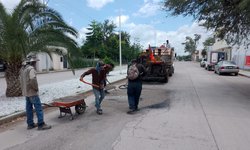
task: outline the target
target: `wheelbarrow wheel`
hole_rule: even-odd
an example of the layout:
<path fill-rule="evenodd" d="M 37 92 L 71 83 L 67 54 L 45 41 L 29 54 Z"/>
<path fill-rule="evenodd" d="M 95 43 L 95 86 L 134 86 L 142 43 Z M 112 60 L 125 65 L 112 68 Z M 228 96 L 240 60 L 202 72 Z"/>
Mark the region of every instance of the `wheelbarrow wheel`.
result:
<path fill-rule="evenodd" d="M 127 89 L 128 85 L 128 83 L 124 84 L 123 84 L 119 86 L 119 89 Z"/>
<path fill-rule="evenodd" d="M 75 106 L 75 111 L 79 114 L 81 114 L 85 112 L 86 108 L 86 103 L 85 102 L 81 104 Z"/>

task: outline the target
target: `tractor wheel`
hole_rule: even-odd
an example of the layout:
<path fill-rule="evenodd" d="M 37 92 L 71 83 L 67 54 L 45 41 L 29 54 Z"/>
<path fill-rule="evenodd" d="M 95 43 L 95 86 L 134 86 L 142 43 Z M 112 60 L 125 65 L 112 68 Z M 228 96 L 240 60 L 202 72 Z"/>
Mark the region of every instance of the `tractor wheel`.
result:
<path fill-rule="evenodd" d="M 168 72 L 163 80 L 164 83 L 168 83 L 169 76 Z"/>

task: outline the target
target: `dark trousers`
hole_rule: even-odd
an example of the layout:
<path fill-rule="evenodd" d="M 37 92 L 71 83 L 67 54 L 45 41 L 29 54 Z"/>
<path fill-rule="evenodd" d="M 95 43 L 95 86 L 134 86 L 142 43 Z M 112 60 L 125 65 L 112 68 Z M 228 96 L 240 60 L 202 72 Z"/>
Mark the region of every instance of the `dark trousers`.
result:
<path fill-rule="evenodd" d="M 30 97 L 26 97 L 26 108 L 27 122 L 28 126 L 30 126 L 34 125 L 33 116 L 33 105 L 34 107 L 36 112 L 37 118 L 38 122 L 37 120 L 38 126 L 40 126 L 44 124 L 43 112 L 41 102 L 39 96 L 32 96 Z"/>
<path fill-rule="evenodd" d="M 128 98 L 129 109 L 133 110 L 138 109 L 139 99 L 141 94 L 142 86 L 142 82 L 140 81 L 129 81 L 128 84 L 127 92 Z"/>

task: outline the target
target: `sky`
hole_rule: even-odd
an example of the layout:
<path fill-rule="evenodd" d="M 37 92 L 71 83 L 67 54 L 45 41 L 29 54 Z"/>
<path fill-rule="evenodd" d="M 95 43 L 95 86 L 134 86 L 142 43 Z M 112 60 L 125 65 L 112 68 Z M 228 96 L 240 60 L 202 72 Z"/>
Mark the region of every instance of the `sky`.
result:
<path fill-rule="evenodd" d="M 184 47 L 181 43 L 185 42 L 185 37 L 188 36 L 194 38 L 194 34 L 201 34 L 201 39 L 198 44 L 198 50 L 203 48 L 202 42 L 207 38 L 213 34 L 207 31 L 206 29 L 198 25 L 198 23 L 190 17 L 176 16 L 170 16 L 169 13 L 162 10 L 162 0 L 40 0 L 45 3 L 50 7 L 59 12 L 65 21 L 79 32 L 79 37 L 77 40 L 80 46 L 85 38 L 86 32 L 88 32 L 87 28 L 92 20 L 102 23 L 107 19 L 113 21 L 117 26 L 116 30 L 118 33 L 120 29 L 127 32 L 131 35 L 131 43 L 138 42 L 142 45 L 144 49 L 148 47 L 149 43 L 152 46 L 159 46 L 166 42 L 168 39 L 172 47 L 174 47 L 177 55 L 187 55 L 184 51 Z M 12 12 L 11 11 L 21 0 L 0 0 L 8 11 Z M 121 25 L 119 29 L 119 15 L 121 19 Z"/>

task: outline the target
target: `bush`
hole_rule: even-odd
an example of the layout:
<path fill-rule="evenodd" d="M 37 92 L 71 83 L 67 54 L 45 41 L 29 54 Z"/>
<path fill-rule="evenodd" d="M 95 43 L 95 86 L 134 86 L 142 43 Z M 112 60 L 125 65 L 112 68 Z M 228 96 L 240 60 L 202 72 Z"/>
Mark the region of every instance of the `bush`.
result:
<path fill-rule="evenodd" d="M 84 58 L 76 58 L 74 59 L 73 59 L 71 64 L 72 68 L 76 69 L 81 68 L 91 67 L 95 66 L 95 65 L 97 61 L 97 60 L 90 59 Z"/>
<path fill-rule="evenodd" d="M 115 65 L 115 61 L 114 61 L 110 58 L 106 56 L 105 57 L 103 60 L 105 64 L 111 64 L 111 63 Z"/>

